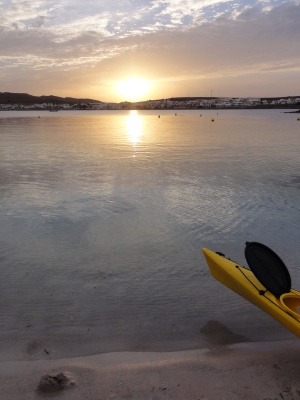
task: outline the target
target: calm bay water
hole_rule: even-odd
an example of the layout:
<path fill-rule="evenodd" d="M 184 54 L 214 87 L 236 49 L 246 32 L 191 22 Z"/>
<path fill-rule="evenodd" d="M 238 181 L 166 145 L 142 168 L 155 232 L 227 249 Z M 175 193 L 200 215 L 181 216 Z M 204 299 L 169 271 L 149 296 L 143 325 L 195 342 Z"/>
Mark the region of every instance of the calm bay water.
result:
<path fill-rule="evenodd" d="M 215 281 L 209 273 L 200 248 L 205 247 L 221 252 L 245 265 L 244 246 L 245 241 L 259 241 L 273 248 L 287 264 L 294 288 L 300 289 L 299 247 L 300 205 L 300 124 L 295 114 L 285 114 L 278 110 L 237 110 L 233 111 L 181 111 L 131 112 L 0 112 L 0 211 L 1 219 L 0 242 L 0 345 L 2 356 L 9 359 L 11 351 L 37 358 L 45 357 L 44 348 L 54 357 L 124 350 L 173 350 L 205 347 L 218 338 L 214 331 L 208 336 L 203 329 L 209 321 L 217 321 L 218 330 L 225 329 L 250 341 L 282 340 L 294 337 L 268 316 Z"/>

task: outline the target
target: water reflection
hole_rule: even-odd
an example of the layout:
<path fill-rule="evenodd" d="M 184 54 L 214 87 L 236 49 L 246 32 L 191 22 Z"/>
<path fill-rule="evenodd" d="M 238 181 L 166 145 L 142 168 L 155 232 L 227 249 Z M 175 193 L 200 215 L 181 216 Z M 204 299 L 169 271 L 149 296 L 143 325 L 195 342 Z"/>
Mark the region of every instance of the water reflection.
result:
<path fill-rule="evenodd" d="M 131 111 L 130 114 L 127 119 L 127 131 L 129 138 L 133 145 L 135 145 L 140 141 L 142 133 L 142 117 L 138 115 L 139 114 L 135 111 Z"/>
<path fill-rule="evenodd" d="M 13 357 L 22 357 L 23 347 L 35 337 L 62 356 L 135 349 L 154 351 L 165 350 L 180 350 L 217 344 L 218 334 L 222 334 L 228 343 L 246 336 L 252 341 L 288 340 L 285 331 L 248 303 L 243 304 L 228 290 L 216 286 L 199 251 L 202 246 L 222 251 L 234 259 L 243 261 L 243 241 L 259 240 L 287 256 L 294 287 L 300 287 L 299 254 L 300 191 L 299 127 L 295 120 L 277 110 L 227 110 L 212 128 L 211 111 L 204 111 L 201 119 L 197 110 L 181 111 L 184 117 L 174 117 L 174 111 L 160 111 L 161 119 L 157 118 L 157 110 L 132 112 L 107 110 L 45 113 L 40 118 L 28 111 L 23 119 L 23 111 L 9 112 L 10 118 L 0 117 L 0 275 L 1 313 L 0 348 Z M 77 337 L 86 337 L 88 328 L 89 340 L 78 343 Z M 21 332 L 24 346 L 15 346 Z"/>

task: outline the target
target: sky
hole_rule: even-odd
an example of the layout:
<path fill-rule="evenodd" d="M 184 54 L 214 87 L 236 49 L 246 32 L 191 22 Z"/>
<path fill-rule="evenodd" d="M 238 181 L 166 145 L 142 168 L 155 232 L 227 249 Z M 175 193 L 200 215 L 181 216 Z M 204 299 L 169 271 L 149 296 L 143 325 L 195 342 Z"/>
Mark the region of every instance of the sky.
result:
<path fill-rule="evenodd" d="M 37 95 L 52 95 L 90 98 L 108 102 L 134 101 L 186 96 L 257 97 L 300 96 L 300 0 L 80 0 L 0 0 L 0 92 L 19 92 Z"/>

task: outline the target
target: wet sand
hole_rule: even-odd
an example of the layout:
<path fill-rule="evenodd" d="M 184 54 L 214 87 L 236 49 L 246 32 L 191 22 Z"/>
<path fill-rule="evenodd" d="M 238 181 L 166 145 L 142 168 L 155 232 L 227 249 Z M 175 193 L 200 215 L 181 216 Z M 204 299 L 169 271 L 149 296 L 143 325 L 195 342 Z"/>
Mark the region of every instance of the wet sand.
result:
<path fill-rule="evenodd" d="M 247 399 L 260 400 L 295 400 L 300 398 L 300 343 L 298 340 L 264 343 L 243 343 L 217 346 L 206 349 L 163 353 L 145 352 L 119 352 L 89 356 L 49 360 L 45 359 L 29 361 L 27 360 L 0 362 L 0 374 L 1 400 L 60 398 L 68 400 L 87 399 L 95 400 L 108 399 L 125 399 L 142 400 L 146 399 L 223 400 Z M 56 376 L 62 373 L 70 380 L 65 388 L 51 394 L 36 390 L 44 375 Z"/>

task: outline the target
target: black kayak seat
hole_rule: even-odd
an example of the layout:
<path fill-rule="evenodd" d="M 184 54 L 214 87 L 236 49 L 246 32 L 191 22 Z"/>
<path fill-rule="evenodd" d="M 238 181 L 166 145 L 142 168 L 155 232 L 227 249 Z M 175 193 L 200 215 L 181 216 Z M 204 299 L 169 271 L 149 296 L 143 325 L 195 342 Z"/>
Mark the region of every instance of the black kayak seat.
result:
<path fill-rule="evenodd" d="M 272 250 L 268 247 L 258 242 L 246 242 L 245 253 L 245 257 L 248 264 L 253 273 L 263 286 L 276 297 L 278 298 L 285 293 L 289 293 L 291 289 L 291 278 L 288 270 L 286 266 L 279 256 Z"/>

